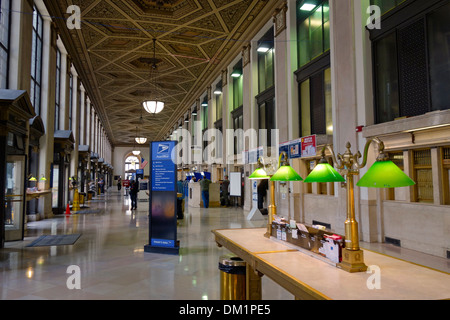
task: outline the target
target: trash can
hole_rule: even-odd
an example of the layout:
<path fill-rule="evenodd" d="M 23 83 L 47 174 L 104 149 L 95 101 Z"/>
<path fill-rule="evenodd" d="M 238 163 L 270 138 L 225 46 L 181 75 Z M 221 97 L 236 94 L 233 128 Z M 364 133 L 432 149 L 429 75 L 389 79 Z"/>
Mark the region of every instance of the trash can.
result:
<path fill-rule="evenodd" d="M 80 205 L 84 205 L 85 203 L 86 193 L 84 193 L 80 192 L 79 195 L 79 201 Z"/>
<path fill-rule="evenodd" d="M 240 258 L 233 255 L 227 255 L 221 257 L 219 262 L 220 278 L 220 290 L 221 300 L 246 300 L 246 263 Z"/>

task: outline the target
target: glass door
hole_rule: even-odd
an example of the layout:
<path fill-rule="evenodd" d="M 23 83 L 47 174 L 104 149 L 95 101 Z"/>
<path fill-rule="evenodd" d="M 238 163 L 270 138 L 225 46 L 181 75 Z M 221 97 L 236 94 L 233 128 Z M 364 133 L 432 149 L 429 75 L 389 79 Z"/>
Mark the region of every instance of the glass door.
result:
<path fill-rule="evenodd" d="M 25 187 L 24 182 L 25 178 L 25 156 L 7 156 L 6 171 L 5 204 L 6 202 L 5 215 L 5 241 L 17 241 L 23 240 L 24 220 L 25 196 Z"/>

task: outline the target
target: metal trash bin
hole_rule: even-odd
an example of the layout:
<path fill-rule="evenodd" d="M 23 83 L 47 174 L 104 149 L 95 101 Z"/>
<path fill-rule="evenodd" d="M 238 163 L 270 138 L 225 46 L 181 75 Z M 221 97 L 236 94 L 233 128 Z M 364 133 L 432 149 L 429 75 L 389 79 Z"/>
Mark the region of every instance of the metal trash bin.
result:
<path fill-rule="evenodd" d="M 87 193 L 80 192 L 79 195 L 79 201 L 80 205 L 84 205 L 85 204 L 86 194 Z"/>
<path fill-rule="evenodd" d="M 221 300 L 246 300 L 246 262 L 240 258 L 233 255 L 227 255 L 221 257 L 219 262 L 220 278 L 220 291 Z"/>

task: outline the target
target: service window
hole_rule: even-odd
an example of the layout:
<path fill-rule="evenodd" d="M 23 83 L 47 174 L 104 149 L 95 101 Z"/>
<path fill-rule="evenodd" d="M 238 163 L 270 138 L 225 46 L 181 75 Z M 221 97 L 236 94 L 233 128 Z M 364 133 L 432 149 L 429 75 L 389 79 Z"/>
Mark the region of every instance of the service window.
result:
<path fill-rule="evenodd" d="M 417 150 L 413 151 L 414 167 L 414 179 L 416 183 L 414 189 L 415 202 L 434 203 L 433 192 L 433 182 L 432 175 L 431 156 L 431 152 L 430 148 L 425 150 Z"/>

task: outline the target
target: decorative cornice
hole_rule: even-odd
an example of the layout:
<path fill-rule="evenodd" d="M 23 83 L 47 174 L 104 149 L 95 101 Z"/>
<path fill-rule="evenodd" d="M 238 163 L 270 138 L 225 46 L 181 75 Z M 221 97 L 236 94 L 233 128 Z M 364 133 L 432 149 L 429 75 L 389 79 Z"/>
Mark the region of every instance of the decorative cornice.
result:
<path fill-rule="evenodd" d="M 288 6 L 286 1 L 282 6 L 281 8 L 276 9 L 273 15 L 273 21 L 275 26 L 274 35 L 276 37 L 284 30 L 287 28 L 287 17 L 286 19 L 287 14 Z"/>

